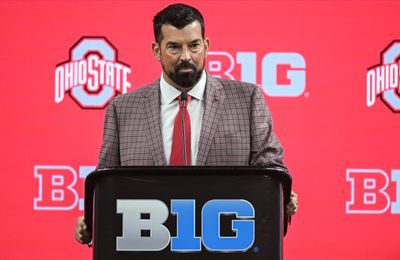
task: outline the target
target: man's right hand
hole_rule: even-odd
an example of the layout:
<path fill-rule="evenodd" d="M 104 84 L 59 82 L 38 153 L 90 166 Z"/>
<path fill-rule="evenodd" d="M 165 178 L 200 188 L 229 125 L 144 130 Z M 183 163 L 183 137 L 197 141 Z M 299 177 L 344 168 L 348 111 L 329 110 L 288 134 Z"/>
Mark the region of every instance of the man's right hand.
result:
<path fill-rule="evenodd" d="M 87 230 L 87 226 L 84 219 L 84 216 L 81 216 L 77 218 L 77 219 L 74 232 L 75 234 L 75 238 L 78 242 L 82 244 L 86 244 L 90 242 L 91 240 L 91 235 Z"/>

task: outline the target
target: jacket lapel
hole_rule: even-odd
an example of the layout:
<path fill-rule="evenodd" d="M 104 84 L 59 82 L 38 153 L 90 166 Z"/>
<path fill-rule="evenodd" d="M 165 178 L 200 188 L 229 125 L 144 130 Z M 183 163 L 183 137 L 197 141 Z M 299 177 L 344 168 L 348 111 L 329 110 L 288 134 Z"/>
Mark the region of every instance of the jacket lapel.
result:
<path fill-rule="evenodd" d="M 207 75 L 207 81 L 205 93 L 205 102 L 202 126 L 200 136 L 198 148 L 198 153 L 196 161 L 196 166 L 201 166 L 205 165 L 208 153 L 213 141 L 214 135 L 218 126 L 219 119 L 223 102 L 225 98 L 225 93 L 222 85 L 218 80 Z"/>
<path fill-rule="evenodd" d="M 161 121 L 160 114 L 161 116 L 160 107 L 160 92 L 159 81 L 155 81 L 149 88 L 144 100 L 145 114 L 146 119 L 148 124 L 148 138 L 149 146 L 152 157 L 154 161 L 154 165 L 159 166 L 163 166 L 167 165 L 164 150 L 161 129 Z"/>

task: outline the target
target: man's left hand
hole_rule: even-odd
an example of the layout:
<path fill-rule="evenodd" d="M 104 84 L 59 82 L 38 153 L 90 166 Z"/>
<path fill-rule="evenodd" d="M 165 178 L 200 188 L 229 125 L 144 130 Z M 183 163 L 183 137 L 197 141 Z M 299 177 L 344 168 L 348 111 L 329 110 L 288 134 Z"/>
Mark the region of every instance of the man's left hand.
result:
<path fill-rule="evenodd" d="M 293 216 L 296 213 L 298 209 L 298 195 L 294 192 L 292 190 L 290 198 L 290 202 L 287 204 L 286 208 L 286 212 L 289 217 Z"/>

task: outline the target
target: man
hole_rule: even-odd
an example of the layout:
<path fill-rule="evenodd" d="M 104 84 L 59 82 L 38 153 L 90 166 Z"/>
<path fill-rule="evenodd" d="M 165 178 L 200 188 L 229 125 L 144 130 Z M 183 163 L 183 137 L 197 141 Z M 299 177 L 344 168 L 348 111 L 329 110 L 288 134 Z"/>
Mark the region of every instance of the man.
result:
<path fill-rule="evenodd" d="M 230 81 L 211 77 L 204 71 L 205 61 L 209 48 L 209 39 L 204 37 L 204 21 L 199 11 L 192 7 L 182 4 L 173 4 L 156 14 L 153 23 L 156 42 L 151 45 L 155 57 L 161 63 L 163 72 L 160 79 L 145 87 L 118 97 L 111 101 L 107 110 L 104 128 L 104 139 L 99 157 L 98 168 L 119 166 L 158 165 L 191 165 L 210 166 L 214 165 L 237 166 L 250 165 L 286 167 L 282 162 L 283 150 L 272 129 L 271 117 L 259 86 L 237 81 Z M 75 239 L 81 243 L 88 243 L 91 237 L 86 228 L 83 217 L 79 217 L 75 229 Z M 287 209 L 288 215 L 293 215 L 297 209 L 297 195 L 293 194 Z M 185 125 L 178 124 L 185 120 Z M 182 132 L 187 134 L 182 139 Z"/>

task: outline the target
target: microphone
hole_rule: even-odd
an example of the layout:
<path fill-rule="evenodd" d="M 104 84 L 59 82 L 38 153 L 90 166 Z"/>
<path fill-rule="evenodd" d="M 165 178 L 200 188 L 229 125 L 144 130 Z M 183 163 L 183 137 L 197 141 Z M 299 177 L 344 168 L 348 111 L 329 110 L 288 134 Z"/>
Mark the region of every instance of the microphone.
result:
<path fill-rule="evenodd" d="M 185 115 L 186 104 L 188 97 L 188 96 L 186 92 L 182 92 L 180 96 L 180 97 L 182 104 L 181 115 L 182 133 L 183 148 L 184 164 L 185 166 L 189 165 L 187 159 L 187 152 L 186 152 L 188 148 L 186 146 L 186 138 L 185 123 L 185 119 L 184 121 Z M 189 148 L 190 150 L 190 147 Z"/>
<path fill-rule="evenodd" d="M 188 94 L 186 92 L 182 92 L 180 96 L 182 102 L 186 102 L 188 98 Z"/>

